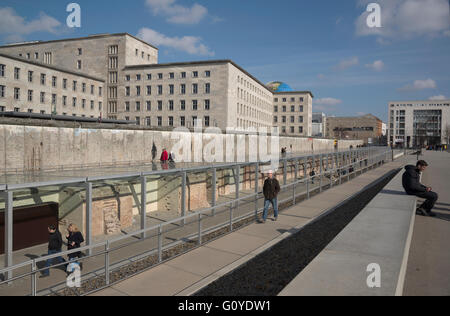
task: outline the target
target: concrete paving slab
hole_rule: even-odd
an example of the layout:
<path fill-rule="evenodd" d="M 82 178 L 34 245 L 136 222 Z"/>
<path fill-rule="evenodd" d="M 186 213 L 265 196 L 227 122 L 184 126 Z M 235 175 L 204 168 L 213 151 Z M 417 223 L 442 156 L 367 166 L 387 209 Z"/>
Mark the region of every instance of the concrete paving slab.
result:
<path fill-rule="evenodd" d="M 409 230 L 412 213 L 412 206 L 409 212 L 402 210 L 366 207 L 352 222 L 345 230 L 343 234 L 339 234 L 327 248 L 327 250 L 349 252 L 354 252 L 376 256 L 381 256 L 396 259 L 401 259 L 403 255 L 403 251 Z"/>
<path fill-rule="evenodd" d="M 110 297 L 119 296 L 130 296 L 125 293 L 119 291 L 111 287 L 101 291 L 93 294 L 92 296 L 106 296 Z"/>
<path fill-rule="evenodd" d="M 328 209 L 338 204 L 343 200 L 345 200 L 341 197 L 342 198 L 337 198 L 337 197 L 329 199 L 325 196 L 320 196 L 323 198 L 316 198 L 306 201 L 301 204 L 301 206 L 306 207 L 320 207 L 323 209 Z"/>
<path fill-rule="evenodd" d="M 323 208 L 319 207 L 307 207 L 302 204 L 298 204 L 295 208 L 291 208 L 287 210 L 283 211 L 283 213 L 282 214 L 286 216 L 295 218 L 295 217 L 299 218 L 310 219 L 317 216 L 318 215 L 322 212 L 323 212 Z"/>
<path fill-rule="evenodd" d="M 271 240 L 279 236 L 285 232 L 290 230 L 293 227 L 284 225 L 277 222 L 273 222 L 269 219 L 265 224 L 257 224 L 251 225 L 239 230 L 239 234 L 254 236 L 267 239 L 265 240 Z"/>
<path fill-rule="evenodd" d="M 191 273 L 205 277 L 219 270 L 225 266 L 241 258 L 241 256 L 229 252 L 221 251 L 207 247 L 201 247 L 190 252 L 184 255 L 167 262 L 166 265 Z"/>
<path fill-rule="evenodd" d="M 266 243 L 267 239 L 249 235 L 245 235 L 238 232 L 235 232 L 205 245 L 207 247 L 212 248 L 217 250 L 224 251 L 232 253 L 239 255 L 245 255 Z"/>
<path fill-rule="evenodd" d="M 278 296 L 373 296 L 394 295 L 396 290 L 398 275 L 398 269 L 392 267 L 397 267 L 398 262 L 384 257 L 366 255 L 352 252 L 348 253 L 340 251 L 338 252 L 326 250 L 313 260 L 298 277 L 293 280 Z M 367 266 L 372 263 L 376 263 L 380 265 L 381 269 L 381 288 L 369 288 L 367 285 L 367 278 L 371 275 L 367 271 Z"/>
<path fill-rule="evenodd" d="M 164 264 L 148 271 L 144 272 L 138 276 L 124 281 L 114 286 L 113 289 L 131 296 L 163 296 L 174 295 L 181 288 L 186 287 L 202 279 L 202 276 L 195 274 Z M 100 294 L 108 295 L 108 293 L 102 291 Z"/>

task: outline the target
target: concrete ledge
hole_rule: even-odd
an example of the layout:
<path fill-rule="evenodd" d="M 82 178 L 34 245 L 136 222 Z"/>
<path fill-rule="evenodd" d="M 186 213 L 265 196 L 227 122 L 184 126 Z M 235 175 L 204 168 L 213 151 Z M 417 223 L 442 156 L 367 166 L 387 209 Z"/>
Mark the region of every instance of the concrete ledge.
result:
<path fill-rule="evenodd" d="M 401 182 L 403 173 L 401 171 L 320 254 L 278 295 L 283 296 L 308 296 L 312 295 L 327 296 L 387 296 L 402 295 L 404 281 L 416 210 L 416 197 L 406 195 L 403 190 Z M 368 288 L 367 279 L 373 271 L 367 272 L 368 266 L 373 263 L 378 264 L 381 269 L 381 288 Z"/>

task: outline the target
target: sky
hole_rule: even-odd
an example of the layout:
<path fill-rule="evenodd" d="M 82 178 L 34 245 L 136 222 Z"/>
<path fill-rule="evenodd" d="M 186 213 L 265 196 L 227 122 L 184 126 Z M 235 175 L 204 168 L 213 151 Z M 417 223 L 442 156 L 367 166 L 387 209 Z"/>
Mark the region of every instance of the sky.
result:
<path fill-rule="evenodd" d="M 63 39 L 101 33 L 129 33 L 142 39 L 159 48 L 159 63 L 220 59 L 231 59 L 264 83 L 275 81 L 285 82 L 295 90 L 312 92 L 314 96 L 313 111 L 338 116 L 353 116 L 371 113 L 386 122 L 389 102 L 407 100 L 450 99 L 450 12 L 448 0 L 280 0 L 276 1 L 260 0 L 128 0 L 75 0 L 81 7 L 81 28 L 69 28 L 66 23 L 69 13 L 65 10 L 70 1 L 55 0 L 41 1 L 17 0 L 1 0 L 0 5 L 0 44 L 22 41 Z M 367 12 L 369 3 L 379 4 L 381 27 L 369 28 L 367 24 L 368 15 L 373 17 L 376 12 Z"/>

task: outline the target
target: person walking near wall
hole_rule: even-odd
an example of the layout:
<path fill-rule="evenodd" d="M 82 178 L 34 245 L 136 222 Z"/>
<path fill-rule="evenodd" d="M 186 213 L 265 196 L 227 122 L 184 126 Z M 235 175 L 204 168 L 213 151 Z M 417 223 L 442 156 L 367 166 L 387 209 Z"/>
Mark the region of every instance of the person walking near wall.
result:
<path fill-rule="evenodd" d="M 277 221 L 278 217 L 278 208 L 277 197 L 280 191 L 280 186 L 278 180 L 273 177 L 273 172 L 269 170 L 268 177 L 264 183 L 263 191 L 265 199 L 264 203 L 263 222 L 264 223 L 266 222 L 268 215 L 268 210 L 271 203 L 274 210 L 274 221 Z"/>
<path fill-rule="evenodd" d="M 420 183 L 420 177 L 421 173 L 425 171 L 428 166 L 427 162 L 421 160 L 417 162 L 416 166 L 412 165 L 405 166 L 405 173 L 403 174 L 402 183 L 406 193 L 409 195 L 413 195 L 427 200 L 417 209 L 417 213 L 424 216 L 435 217 L 436 215 L 432 210 L 434 206 L 438 199 L 438 193 L 432 192 L 432 188 L 424 185 Z"/>
<path fill-rule="evenodd" d="M 49 237 L 48 250 L 48 255 L 51 255 L 56 254 L 61 252 L 62 248 L 62 243 L 63 245 L 61 234 L 58 230 L 55 225 L 52 225 L 48 226 Z M 66 261 L 60 256 L 57 257 L 53 259 L 48 259 L 46 262 L 46 268 L 42 273 L 41 278 L 49 277 L 50 273 L 49 268 L 52 264 L 53 260 L 57 259 L 56 260 L 58 264 L 63 263 Z"/>
<path fill-rule="evenodd" d="M 76 249 L 81 247 L 81 243 L 85 242 L 84 241 L 84 237 L 75 224 L 70 224 L 68 228 L 68 233 L 66 236 L 67 241 L 68 245 L 68 250 Z M 68 255 L 69 261 L 75 260 L 75 258 L 81 258 L 81 252 L 76 252 Z"/>

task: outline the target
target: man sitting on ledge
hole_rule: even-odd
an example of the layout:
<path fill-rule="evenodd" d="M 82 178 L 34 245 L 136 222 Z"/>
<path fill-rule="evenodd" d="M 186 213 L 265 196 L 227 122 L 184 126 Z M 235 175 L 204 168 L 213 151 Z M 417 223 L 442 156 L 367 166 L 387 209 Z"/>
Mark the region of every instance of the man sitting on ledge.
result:
<path fill-rule="evenodd" d="M 417 213 L 426 216 L 434 217 L 437 215 L 431 211 L 435 204 L 438 199 L 438 195 L 434 192 L 432 192 L 432 188 L 424 186 L 420 182 L 420 174 L 425 171 L 428 165 L 425 161 L 421 160 L 422 161 L 418 161 L 416 166 L 410 165 L 405 167 L 406 171 L 403 175 L 403 186 L 405 190 L 408 195 L 413 195 L 421 198 L 425 198 L 427 200 L 417 209 Z"/>

